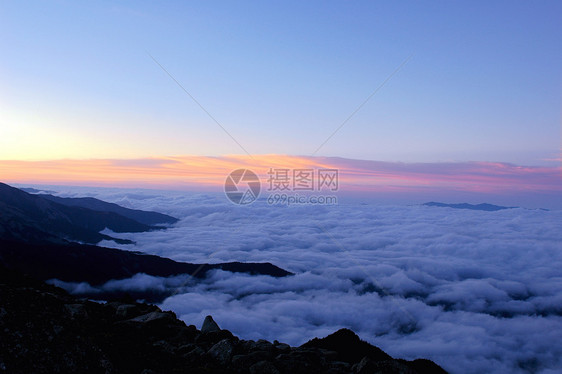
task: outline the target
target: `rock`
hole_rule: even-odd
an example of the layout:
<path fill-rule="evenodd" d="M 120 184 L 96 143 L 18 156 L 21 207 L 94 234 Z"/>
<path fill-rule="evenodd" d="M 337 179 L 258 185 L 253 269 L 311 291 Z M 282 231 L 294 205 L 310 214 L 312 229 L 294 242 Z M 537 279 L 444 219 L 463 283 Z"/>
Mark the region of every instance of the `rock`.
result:
<path fill-rule="evenodd" d="M 353 372 L 357 374 L 387 373 L 398 374 L 416 374 L 419 373 L 413 370 L 405 364 L 397 360 L 387 360 L 375 362 L 368 357 L 364 357 L 360 362 L 353 366 Z M 432 371 L 428 371 L 427 373 L 432 373 Z M 426 373 L 425 371 L 420 373 Z"/>
<path fill-rule="evenodd" d="M 125 304 L 117 306 L 116 311 L 115 313 L 117 317 L 122 318 L 131 318 L 134 312 L 137 308 L 136 305 L 130 304 Z"/>
<path fill-rule="evenodd" d="M 254 363 L 247 359 L 249 357 L 248 356 L 244 354 L 239 354 L 241 355 L 234 355 L 231 360 L 232 365 L 235 367 L 240 368 L 246 368 L 250 366 L 250 365 Z"/>
<path fill-rule="evenodd" d="M 179 346 L 176 350 L 176 354 L 182 355 L 190 352 L 197 347 L 195 344 L 186 344 Z"/>
<path fill-rule="evenodd" d="M 249 370 L 251 374 L 280 374 L 279 370 L 270 362 L 266 361 L 260 361 L 250 367 Z"/>
<path fill-rule="evenodd" d="M 402 362 L 412 368 L 419 373 L 428 373 L 443 374 L 448 373 L 435 363 L 432 361 L 425 359 L 418 359 L 411 361 L 399 360 L 396 360 Z"/>
<path fill-rule="evenodd" d="M 106 306 L 111 308 L 116 309 L 120 306 L 124 304 L 118 301 L 110 301 L 105 304 Z"/>
<path fill-rule="evenodd" d="M 181 342 L 180 345 L 182 344 L 193 343 L 197 337 L 201 334 L 199 330 L 193 325 L 189 325 L 182 328 L 177 331 L 177 333 L 176 338 Z"/>
<path fill-rule="evenodd" d="M 156 322 L 175 322 L 176 320 L 175 316 L 170 312 L 152 312 L 139 316 L 129 320 L 128 321 L 132 322 L 136 322 L 146 324 Z"/>
<path fill-rule="evenodd" d="M 209 316 L 206 316 L 202 326 L 201 331 L 203 333 L 216 332 L 221 330 L 217 323 L 213 320 L 212 316 L 208 315 Z"/>
<path fill-rule="evenodd" d="M 351 370 L 351 365 L 348 363 L 340 361 L 333 361 L 329 363 L 329 365 L 331 372 L 338 373 L 349 373 Z"/>
<path fill-rule="evenodd" d="M 391 360 L 392 358 L 380 349 L 360 339 L 353 331 L 346 329 L 341 329 L 336 332 L 322 339 L 315 338 L 304 344 L 299 348 L 319 348 L 337 352 L 338 354 L 337 360 L 347 362 L 352 364 L 357 363 L 362 360 L 363 357 L 367 357 L 376 362 L 377 361 Z"/>
<path fill-rule="evenodd" d="M 208 349 L 220 341 L 226 339 L 233 341 L 238 341 L 238 338 L 233 335 L 230 331 L 226 330 L 220 330 L 218 331 L 206 333 L 199 334 L 195 339 L 195 343 Z"/>
<path fill-rule="evenodd" d="M 279 368 L 279 371 L 283 373 L 299 374 L 312 373 L 317 373 L 324 372 L 323 368 L 319 367 L 318 363 L 313 363 L 297 355 L 291 354 L 280 354 L 274 359 Z"/>
<path fill-rule="evenodd" d="M 324 358 L 325 359 L 328 361 L 337 361 L 337 360 L 339 356 L 338 352 L 322 349 L 319 350 Z"/>
<path fill-rule="evenodd" d="M 311 348 L 307 348 L 299 347 L 291 352 L 290 355 L 294 356 L 295 357 L 300 357 L 304 358 L 308 360 L 317 359 L 324 357 L 323 354 L 322 350 L 318 349 Z"/>
<path fill-rule="evenodd" d="M 275 348 L 279 351 L 283 353 L 289 352 L 291 349 L 291 348 L 288 344 L 282 343 L 277 343 L 276 345 L 275 343 Z"/>
<path fill-rule="evenodd" d="M 275 350 L 275 346 L 270 342 L 263 339 L 261 339 L 257 341 L 252 349 L 252 350 L 270 352 L 274 352 Z"/>
<path fill-rule="evenodd" d="M 86 318 L 87 314 L 85 309 L 84 304 L 66 304 L 65 307 L 66 310 L 72 319 L 79 318 Z"/>
<path fill-rule="evenodd" d="M 312 373 L 341 374 L 397 374 L 444 374 L 444 370 L 431 361 L 422 359 L 411 361 L 393 359 L 377 348 L 362 340 L 350 330 L 341 330 L 323 339 L 314 339 L 300 347 L 294 348 L 279 342 L 240 340 L 227 330 L 222 330 L 209 316 L 205 321 L 202 332 L 192 325 L 187 326 L 171 312 L 162 312 L 157 306 L 129 301 L 101 304 L 75 298 L 56 288 L 5 271 L 0 267 L 0 298 L 2 302 L 0 324 L 0 373 L 20 374 L 53 372 L 86 373 L 94 372 L 119 374 L 126 373 L 236 373 L 240 374 L 271 373 L 307 374 Z"/>
<path fill-rule="evenodd" d="M 182 358 L 186 360 L 189 363 L 199 362 L 203 357 L 205 353 L 205 351 L 199 347 L 196 347 L 189 352 L 182 355 Z"/>
<path fill-rule="evenodd" d="M 360 362 L 354 365 L 353 365 L 352 369 L 354 373 L 359 374 L 363 374 L 374 373 L 377 368 L 376 367 L 375 363 L 367 357 L 364 357 Z"/>
<path fill-rule="evenodd" d="M 232 365 L 238 368 L 243 369 L 249 368 L 249 367 L 258 362 L 263 361 L 271 360 L 272 356 L 269 352 L 261 351 L 255 351 L 248 354 L 242 354 L 233 356 L 232 361 Z"/>
<path fill-rule="evenodd" d="M 175 347 L 171 344 L 168 342 L 164 340 L 160 340 L 154 343 L 153 342 L 153 347 L 154 347 L 161 350 L 163 352 L 170 354 L 174 354 L 176 351 L 176 347 Z"/>
<path fill-rule="evenodd" d="M 221 364 L 224 365 L 228 364 L 231 360 L 234 349 L 234 345 L 229 339 L 224 339 L 214 345 L 207 353 L 208 355 Z"/>
<path fill-rule="evenodd" d="M 254 350 L 255 350 L 256 342 L 257 341 L 251 340 L 240 340 L 238 343 L 237 348 L 239 351 L 244 352 L 250 352 Z"/>

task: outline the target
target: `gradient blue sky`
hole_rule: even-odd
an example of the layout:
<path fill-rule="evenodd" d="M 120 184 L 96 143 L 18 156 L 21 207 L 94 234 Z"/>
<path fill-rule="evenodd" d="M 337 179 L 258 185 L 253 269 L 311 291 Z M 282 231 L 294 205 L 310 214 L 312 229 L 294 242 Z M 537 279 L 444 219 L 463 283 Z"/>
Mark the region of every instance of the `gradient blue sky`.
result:
<path fill-rule="evenodd" d="M 241 154 L 242 150 L 150 59 L 147 50 L 252 154 L 310 155 L 410 54 L 413 58 L 319 151 L 318 155 L 389 161 L 422 162 L 447 161 L 499 161 L 530 165 L 560 165 L 560 157 L 561 131 L 562 1 L 515 1 L 348 2 L 340 1 L 314 2 L 287 1 L 267 2 L 142 2 L 8 1 L 0 3 L 0 159 L 119 158 L 190 154 L 197 155 Z"/>

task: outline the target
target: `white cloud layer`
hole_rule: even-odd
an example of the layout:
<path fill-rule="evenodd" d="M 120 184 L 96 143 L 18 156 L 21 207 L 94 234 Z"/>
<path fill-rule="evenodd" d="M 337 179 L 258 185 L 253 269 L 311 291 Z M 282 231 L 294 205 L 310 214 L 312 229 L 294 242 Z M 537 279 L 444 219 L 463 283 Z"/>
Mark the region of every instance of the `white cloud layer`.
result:
<path fill-rule="evenodd" d="M 431 359 L 453 373 L 518 373 L 531 372 L 554 373 L 562 369 L 562 211 L 514 209 L 488 212 L 419 206 L 387 206 L 355 203 L 326 206 L 273 207 L 259 201 L 249 206 L 233 206 L 222 196 L 123 190 L 68 188 L 62 196 L 93 196 L 133 208 L 154 210 L 181 218 L 180 222 L 171 229 L 137 234 L 114 234 L 135 241 L 138 245 L 122 245 L 117 247 L 169 257 L 178 261 L 201 262 L 246 261 L 271 262 L 297 275 L 281 279 L 216 271 L 202 283 L 186 285 L 180 293 L 165 300 L 160 307 L 174 311 L 189 324 L 200 324 L 206 314 L 212 314 L 220 326 L 243 338 L 277 340 L 298 345 L 315 336 L 324 336 L 342 327 L 351 328 L 363 338 L 396 357 L 411 359 L 422 357 Z M 178 280 L 164 281 L 139 276 L 135 279 L 113 283 L 113 287 L 175 287 Z M 116 246 L 113 241 L 101 245 Z"/>

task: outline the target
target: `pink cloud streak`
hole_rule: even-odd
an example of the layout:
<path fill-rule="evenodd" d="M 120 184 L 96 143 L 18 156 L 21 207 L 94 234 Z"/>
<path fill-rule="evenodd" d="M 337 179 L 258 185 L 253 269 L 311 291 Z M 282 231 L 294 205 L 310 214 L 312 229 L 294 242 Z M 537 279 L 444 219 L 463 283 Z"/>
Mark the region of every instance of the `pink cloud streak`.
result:
<path fill-rule="evenodd" d="M 228 173 L 237 168 L 249 168 L 256 172 L 265 184 L 267 179 L 267 171 L 271 168 L 333 168 L 339 170 L 341 191 L 385 192 L 448 191 L 460 191 L 484 193 L 562 193 L 562 167 L 533 167 L 494 162 L 424 163 L 404 163 L 358 160 L 324 157 L 309 157 L 278 155 L 260 155 L 253 158 L 232 155 L 219 157 L 187 156 L 132 159 L 58 160 L 48 161 L 0 161 L 0 180 L 9 183 L 50 184 L 182 189 L 203 189 L 220 190 Z"/>

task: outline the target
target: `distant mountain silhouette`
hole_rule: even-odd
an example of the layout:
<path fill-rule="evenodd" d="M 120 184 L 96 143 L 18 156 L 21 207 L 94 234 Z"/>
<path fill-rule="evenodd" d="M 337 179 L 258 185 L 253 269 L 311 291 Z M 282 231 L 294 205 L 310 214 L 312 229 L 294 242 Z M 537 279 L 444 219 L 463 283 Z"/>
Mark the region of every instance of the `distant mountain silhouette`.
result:
<path fill-rule="evenodd" d="M 422 204 L 426 206 L 441 207 L 447 207 L 457 209 L 467 209 L 471 210 L 490 211 L 496 211 L 500 210 L 518 208 L 516 207 L 507 207 L 484 203 L 475 205 L 466 203 L 451 204 L 436 202 L 430 202 Z"/>
<path fill-rule="evenodd" d="M 39 196 L 43 198 L 66 206 L 87 208 L 91 210 L 103 212 L 112 212 L 131 219 L 146 225 L 167 224 L 177 223 L 178 219 L 171 216 L 160 213 L 148 211 L 137 210 L 125 208 L 113 203 L 109 203 L 92 197 L 76 198 L 64 198 L 55 196 L 48 194 L 40 194 Z"/>
<path fill-rule="evenodd" d="M 142 232 L 161 228 L 143 223 L 112 211 L 104 211 L 100 210 L 103 205 L 101 201 L 97 204 L 97 210 L 79 206 L 64 205 L 38 195 L 30 194 L 0 182 L 0 239 L 10 239 L 30 242 L 45 241 L 68 240 L 94 244 L 104 240 L 113 240 L 121 244 L 131 243 L 131 241 L 118 239 L 98 233 L 106 228 L 116 232 Z M 140 213 L 122 208 L 131 215 Z M 155 216 L 142 214 L 144 219 L 153 218 Z M 63 199 L 68 204 L 72 204 L 69 200 Z M 162 215 L 169 220 L 174 218 Z"/>

